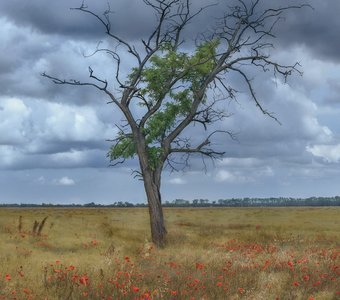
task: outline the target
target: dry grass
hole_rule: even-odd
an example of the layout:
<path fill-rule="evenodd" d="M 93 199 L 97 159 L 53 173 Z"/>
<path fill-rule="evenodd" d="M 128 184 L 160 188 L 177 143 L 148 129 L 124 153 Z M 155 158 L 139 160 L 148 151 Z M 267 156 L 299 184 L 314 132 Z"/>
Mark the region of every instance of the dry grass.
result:
<path fill-rule="evenodd" d="M 171 208 L 164 210 L 169 233 L 167 248 L 159 250 L 154 249 L 150 243 L 147 209 L 137 208 L 125 209 L 13 209 L 0 209 L 0 299 L 138 299 L 305 299 L 330 300 L 339 298 L 339 274 L 340 208 L 225 208 L 183 209 Z M 36 220 L 45 220 L 39 234 L 32 233 L 32 226 Z"/>

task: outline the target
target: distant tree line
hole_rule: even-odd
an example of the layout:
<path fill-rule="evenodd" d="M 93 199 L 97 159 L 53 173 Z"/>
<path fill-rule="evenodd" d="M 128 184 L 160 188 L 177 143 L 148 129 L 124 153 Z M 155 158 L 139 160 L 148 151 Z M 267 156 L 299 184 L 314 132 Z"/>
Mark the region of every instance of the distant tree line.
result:
<path fill-rule="evenodd" d="M 285 197 L 273 198 L 275 197 L 267 198 L 242 198 L 220 199 L 216 201 L 211 201 L 207 199 L 195 199 L 191 201 L 183 199 L 176 199 L 172 201 L 167 201 L 162 205 L 165 207 L 288 207 L 311 206 L 340 206 L 340 196 L 333 197 L 320 197 L 298 198 Z M 134 203 L 118 201 L 108 205 L 98 204 L 92 202 L 84 204 L 54 204 L 50 203 L 34 204 L 23 203 L 19 204 L 0 204 L 0 207 L 25 207 L 29 208 L 40 207 L 68 207 L 73 208 L 82 207 L 86 208 L 101 207 L 107 208 L 114 207 L 120 208 L 137 207 L 147 207 L 147 203 Z"/>
<path fill-rule="evenodd" d="M 183 206 L 194 207 L 274 207 L 297 206 L 340 206 L 340 196 L 334 197 L 317 197 L 301 198 L 281 197 L 277 198 L 273 197 L 269 198 L 242 198 L 220 199 L 212 202 L 207 199 L 195 199 L 192 201 L 181 199 L 177 199 L 171 202 L 166 202 L 164 206 L 173 207 Z"/>

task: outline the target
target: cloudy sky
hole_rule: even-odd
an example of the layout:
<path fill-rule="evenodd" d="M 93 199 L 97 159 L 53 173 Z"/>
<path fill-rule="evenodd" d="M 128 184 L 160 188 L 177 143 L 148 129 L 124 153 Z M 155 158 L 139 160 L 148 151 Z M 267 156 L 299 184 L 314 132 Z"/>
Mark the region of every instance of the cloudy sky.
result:
<path fill-rule="evenodd" d="M 44 71 L 62 78 L 83 78 L 88 75 L 88 65 L 108 78 L 114 74 L 114 67 L 108 57 L 100 56 L 84 58 L 83 54 L 89 54 L 95 49 L 98 42 L 106 40 L 102 28 L 88 16 L 68 8 L 80 6 L 81 0 L 64 0 L 56 1 L 30 0 L 0 1 L 0 203 L 86 203 L 91 201 L 108 204 L 117 201 L 142 202 L 146 200 L 141 182 L 131 177 L 131 170 L 137 166 L 135 160 L 118 167 L 110 167 L 106 155 L 110 144 L 105 140 L 114 138 L 116 132 L 115 124 L 120 122 L 121 116 L 114 107 L 106 104 L 107 99 L 95 90 L 55 85 L 39 75 Z M 340 2 L 329 0 L 309 0 L 314 8 L 288 12 L 284 21 L 278 24 L 273 57 L 283 63 L 300 62 L 304 73 L 302 77 L 294 75 L 284 84 L 269 73 L 255 75 L 254 82 L 257 94 L 265 108 L 275 113 L 282 126 L 259 112 L 244 91 L 239 94 L 238 102 L 228 104 L 228 111 L 234 115 L 223 122 L 223 126 L 237 135 L 237 141 L 224 138 L 215 142 L 227 152 L 225 158 L 204 170 L 198 159 L 193 160 L 190 168 L 180 173 L 164 172 L 162 191 L 163 200 L 205 198 L 213 199 L 237 197 L 275 197 L 284 196 L 299 197 L 340 195 L 340 41 L 338 37 L 340 26 Z M 153 17 L 140 0 L 113 0 L 111 6 L 114 11 L 112 22 L 117 33 L 134 43 L 152 28 Z M 229 1 L 220 1 L 220 6 L 212 8 L 191 25 L 191 30 L 198 29 L 206 30 L 212 17 L 221 12 L 221 4 Z M 88 1 L 89 7 L 98 12 L 106 9 L 106 0 Z M 277 6 L 288 1 L 269 1 Z M 197 7 L 202 1 L 194 0 Z M 126 55 L 127 70 L 130 63 Z"/>

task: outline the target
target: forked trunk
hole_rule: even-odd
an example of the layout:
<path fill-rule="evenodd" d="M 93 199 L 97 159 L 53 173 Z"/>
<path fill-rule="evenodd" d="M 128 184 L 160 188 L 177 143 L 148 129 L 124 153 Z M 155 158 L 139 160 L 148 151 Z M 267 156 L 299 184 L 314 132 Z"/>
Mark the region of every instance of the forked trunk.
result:
<path fill-rule="evenodd" d="M 143 173 L 143 177 L 145 190 L 147 196 L 148 202 L 150 221 L 152 242 L 158 247 L 163 247 L 165 244 L 166 233 L 167 233 L 165 226 L 162 207 L 161 203 L 160 186 L 160 178 L 155 178 L 154 172 L 148 171 Z"/>

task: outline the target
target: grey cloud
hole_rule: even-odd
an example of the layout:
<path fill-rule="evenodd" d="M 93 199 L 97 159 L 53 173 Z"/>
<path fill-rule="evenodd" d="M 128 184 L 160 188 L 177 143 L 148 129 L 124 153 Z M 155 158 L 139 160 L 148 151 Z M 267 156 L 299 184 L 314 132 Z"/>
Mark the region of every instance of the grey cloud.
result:
<path fill-rule="evenodd" d="M 4 15 L 13 20 L 20 26 L 28 26 L 47 34 L 54 34 L 72 37 L 74 39 L 95 39 L 100 40 L 106 35 L 101 24 L 95 21 L 93 17 L 78 11 L 69 9 L 80 7 L 82 2 L 81 0 L 64 0 L 55 2 L 39 0 L 33 0 L 29 3 L 24 3 L 19 0 L 1 2 L 0 9 Z M 109 1 L 113 12 L 110 16 L 112 25 L 118 34 L 123 33 L 132 38 L 140 37 L 145 31 L 144 29 L 150 27 L 150 22 L 153 18 L 153 13 L 147 9 L 142 1 L 131 0 L 133 1 Z M 108 8 L 107 1 L 86 1 L 85 3 L 90 10 L 100 15 Z"/>
<path fill-rule="evenodd" d="M 114 124 L 119 122 L 122 116 L 112 107 L 105 104 L 107 99 L 96 90 L 55 85 L 39 75 L 45 71 L 60 78 L 88 80 L 88 66 L 92 67 L 99 76 L 110 79 L 115 67 L 104 55 L 84 59 L 82 52 L 91 53 L 99 41 L 105 39 L 103 30 L 91 17 L 68 9 L 80 5 L 82 1 L 53 1 L 33 0 L 29 2 L 15 0 L 0 2 L 0 89 L 2 94 L 0 100 L 0 170 L 1 202 L 6 201 L 6 195 L 15 201 L 23 201 L 15 185 L 20 185 L 27 193 L 26 201 L 31 200 L 43 202 L 64 200 L 70 202 L 100 201 L 108 203 L 116 201 L 145 201 L 141 183 L 131 178 L 131 170 L 138 166 L 136 159 L 128 161 L 125 169 L 115 168 L 107 170 L 108 162 L 106 154 L 110 144 L 104 140 L 114 138 L 115 131 Z M 223 136 L 216 136 L 214 143 L 218 149 L 224 150 L 230 163 L 223 165 L 208 163 L 207 174 L 203 175 L 204 167 L 200 158 L 195 157 L 191 162 L 192 171 L 174 178 L 165 171 L 163 191 L 167 200 L 178 197 L 196 198 L 262 196 L 305 196 L 336 193 L 339 179 L 338 158 L 334 152 L 339 148 L 326 146 L 339 144 L 339 130 L 337 110 L 337 101 L 340 87 L 336 79 L 339 74 L 339 40 L 336 36 L 339 23 L 338 14 L 340 7 L 337 2 L 310 0 L 316 10 L 304 9 L 289 12 L 284 20 L 278 24 L 273 55 L 284 63 L 303 62 L 304 77 L 291 77 L 288 87 L 273 83 L 273 73 L 252 73 L 257 94 L 265 109 L 273 112 L 284 125 L 280 126 L 257 110 L 237 75 L 230 76 L 227 81 L 239 89 L 239 102 L 226 105 L 234 115 L 222 125 L 237 134 L 237 142 Z M 116 32 L 135 43 L 151 28 L 155 16 L 144 7 L 141 0 L 119 1 L 113 4 L 112 23 Z M 191 24 L 186 33 L 189 44 L 196 36 L 196 30 L 208 30 L 220 14 L 228 1 L 220 1 L 219 5 L 210 8 Z M 77 182 L 72 186 L 49 186 L 41 184 L 44 177 L 45 183 L 67 177 Z M 88 1 L 89 7 L 100 13 L 106 8 L 106 1 Z M 196 128 L 187 130 L 187 134 L 202 138 L 205 134 Z M 128 56 L 123 56 L 126 63 L 122 72 L 127 73 L 133 64 Z M 86 118 L 77 130 L 77 114 Z M 192 1 L 196 8 L 208 1 Z M 274 5 L 287 5 L 287 0 L 279 0 Z M 273 5 L 270 1 L 261 1 L 265 5 Z M 178 184 L 174 190 L 173 184 L 183 182 L 187 184 Z M 220 181 L 215 181 L 218 173 Z"/>
<path fill-rule="evenodd" d="M 0 113 L 0 149 L 1 155 L 0 164 L 0 168 L 12 169 L 23 168 L 37 168 L 84 167 L 89 166 L 93 167 L 97 166 L 101 167 L 109 165 L 106 156 L 109 143 L 105 141 L 114 135 L 116 130 L 104 120 L 99 119 L 95 110 L 91 107 L 78 107 L 39 101 L 25 101 L 15 98 L 0 98 L 3 109 Z"/>
<path fill-rule="evenodd" d="M 339 62 L 340 60 L 340 55 L 338 50 L 340 47 L 340 42 L 338 36 L 338 29 L 340 26 L 339 11 L 340 13 L 340 2 L 336 1 L 325 1 L 311 0 L 307 1 L 314 9 L 304 9 L 287 14 L 286 19 L 283 26 L 279 28 L 278 33 L 281 48 L 286 46 L 304 44 L 309 51 L 318 56 L 329 60 Z"/>
<path fill-rule="evenodd" d="M 325 103 L 332 106 L 336 106 L 340 105 L 340 82 L 334 79 L 329 79 L 327 83 L 328 83 L 330 91 L 331 91 L 330 95 L 329 95 L 324 99 Z"/>
<path fill-rule="evenodd" d="M 97 34 L 100 32 L 96 26 L 85 21 L 84 16 L 75 13 L 71 14 L 69 9 L 72 7 L 76 7 L 81 5 L 81 1 L 76 0 L 68 1 L 52 1 L 34 0 L 29 2 L 23 2 L 19 0 L 12 1 L 2 1 L 0 7 L 2 14 L 7 16 L 9 19 L 14 20 L 17 25 L 29 27 L 44 33 L 51 34 L 73 35 L 76 37 L 80 35 L 82 38 L 87 37 L 93 33 Z"/>

